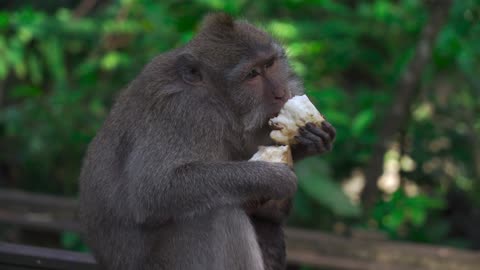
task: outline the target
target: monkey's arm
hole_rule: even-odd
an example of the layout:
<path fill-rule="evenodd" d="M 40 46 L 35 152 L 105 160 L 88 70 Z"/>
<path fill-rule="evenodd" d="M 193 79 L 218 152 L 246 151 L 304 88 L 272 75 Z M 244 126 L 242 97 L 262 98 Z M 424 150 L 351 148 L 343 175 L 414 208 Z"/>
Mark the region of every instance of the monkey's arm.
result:
<path fill-rule="evenodd" d="M 322 154 L 329 151 L 333 148 L 333 144 L 336 135 L 336 131 L 334 127 L 327 121 L 323 121 L 320 127 L 309 122 L 306 126 L 299 129 L 299 135 L 295 137 L 298 143 L 293 145 L 292 146 L 292 155 L 295 162 L 309 156 L 315 155 Z"/>
<path fill-rule="evenodd" d="M 257 204 L 247 206 L 245 209 L 248 215 L 253 218 L 260 220 L 267 220 L 274 223 L 281 224 L 289 214 L 291 207 L 292 202 L 293 198 L 285 198 L 278 200 L 270 200 L 266 202 L 261 202 Z"/>
<path fill-rule="evenodd" d="M 262 162 L 226 162 L 190 162 L 178 165 L 168 170 L 139 171 L 131 172 L 141 177 L 136 177 L 136 181 L 132 182 L 133 187 L 127 189 L 133 191 L 132 198 L 134 216 L 137 222 L 147 225 L 152 224 L 160 224 L 168 220 L 187 218 L 214 209 L 231 205 L 243 205 L 250 201 L 266 199 L 277 199 L 290 196 L 296 191 L 296 178 L 287 165 Z"/>

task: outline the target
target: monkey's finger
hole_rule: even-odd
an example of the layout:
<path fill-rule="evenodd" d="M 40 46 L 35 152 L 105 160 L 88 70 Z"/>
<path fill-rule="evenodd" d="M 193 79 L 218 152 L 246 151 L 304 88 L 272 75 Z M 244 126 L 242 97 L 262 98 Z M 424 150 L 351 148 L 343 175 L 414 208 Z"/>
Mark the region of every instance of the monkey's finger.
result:
<path fill-rule="evenodd" d="M 303 134 L 301 135 L 306 137 L 314 143 L 317 150 L 320 153 L 331 151 L 333 147 L 333 141 L 328 133 L 324 131 L 320 128 L 313 124 L 307 124 L 307 128 L 303 130 L 301 128 L 300 133 Z"/>
<path fill-rule="evenodd" d="M 336 130 L 329 122 L 325 121 L 323 121 L 321 125 L 322 125 L 323 130 L 327 132 L 330 136 L 332 141 L 334 141 L 336 137 Z"/>
<path fill-rule="evenodd" d="M 321 142 L 318 142 L 314 143 L 315 148 L 319 154 L 324 153 L 330 151 L 330 150 L 328 146 L 328 145 Z"/>
<path fill-rule="evenodd" d="M 308 139 L 313 142 L 319 141 L 319 140 L 323 141 L 323 138 L 319 135 L 311 131 L 305 127 L 303 127 L 299 129 L 299 132 L 300 136 Z M 328 137 L 328 134 L 327 135 Z"/>
<path fill-rule="evenodd" d="M 328 151 L 329 149 L 328 145 L 330 144 L 330 141 L 326 141 L 322 136 L 318 136 L 315 134 L 305 129 L 300 129 L 300 132 L 301 136 L 311 142 L 318 153 L 322 153 Z M 321 135 L 325 136 L 326 133 L 322 131 L 324 134 Z"/>
<path fill-rule="evenodd" d="M 306 130 L 315 136 L 320 137 L 320 138 L 325 145 L 330 144 L 328 143 L 332 142 L 331 136 L 326 132 L 320 128 L 313 124 L 308 123 L 306 126 Z"/>
<path fill-rule="evenodd" d="M 317 148 L 320 148 L 324 150 L 321 152 L 327 152 L 331 151 L 333 147 L 333 143 L 331 142 L 330 142 L 326 144 L 322 143 L 316 143 L 318 144 Z"/>
<path fill-rule="evenodd" d="M 302 136 L 296 136 L 294 137 L 295 139 L 299 144 L 309 146 L 307 145 L 311 145 L 315 144 L 309 139 Z"/>
<path fill-rule="evenodd" d="M 323 146 L 323 142 L 317 138 L 317 143 L 307 138 L 300 136 L 295 136 L 296 141 L 301 145 L 304 152 L 308 154 L 312 154 L 321 153 L 325 152 L 326 150 Z"/>

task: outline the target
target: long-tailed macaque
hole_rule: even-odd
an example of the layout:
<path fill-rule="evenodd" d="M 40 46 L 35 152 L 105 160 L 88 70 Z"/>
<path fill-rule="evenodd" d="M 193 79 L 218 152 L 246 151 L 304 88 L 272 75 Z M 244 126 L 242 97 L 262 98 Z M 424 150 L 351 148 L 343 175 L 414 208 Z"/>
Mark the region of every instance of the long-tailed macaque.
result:
<path fill-rule="evenodd" d="M 244 21 L 235 21 L 227 15 L 216 14 L 207 16 L 199 33 L 186 46 L 161 54 L 152 60 L 118 97 L 109 115 L 88 149 L 80 176 L 80 215 L 86 239 L 102 269 L 113 270 L 151 270 L 155 269 L 176 270 L 202 269 L 209 270 L 251 270 L 280 269 L 285 267 L 284 241 L 281 226 L 289 207 L 288 202 L 296 190 L 296 175 L 286 164 L 257 161 L 247 162 L 260 145 L 270 145 L 268 119 L 275 116 L 289 98 L 303 92 L 302 84 L 290 68 L 283 48 L 269 35 Z M 297 138 L 298 144 L 293 149 L 293 158 L 298 159 L 330 150 L 335 134 L 333 127 L 327 123 L 321 126 L 307 125 Z"/>

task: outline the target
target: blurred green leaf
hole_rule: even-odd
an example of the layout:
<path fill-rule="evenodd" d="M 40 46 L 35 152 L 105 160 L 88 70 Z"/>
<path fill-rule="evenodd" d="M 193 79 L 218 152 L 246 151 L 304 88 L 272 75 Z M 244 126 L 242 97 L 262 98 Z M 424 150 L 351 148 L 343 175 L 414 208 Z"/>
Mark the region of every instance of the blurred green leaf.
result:
<path fill-rule="evenodd" d="M 308 159 L 296 164 L 295 168 L 299 181 L 300 188 L 309 196 L 318 203 L 332 210 L 336 215 L 347 217 L 354 217 L 360 215 L 360 209 L 352 204 L 347 196 L 343 192 L 340 186 L 331 180 L 326 164 L 320 160 L 315 158 Z"/>
<path fill-rule="evenodd" d="M 7 28 L 9 24 L 9 14 L 6 12 L 0 11 L 0 32 L 3 29 Z"/>
<path fill-rule="evenodd" d="M 68 232 L 63 232 L 61 236 L 61 238 L 62 246 L 67 249 L 79 251 L 88 251 L 88 250 L 87 246 L 83 243 L 81 238 L 79 234 L 78 233 Z"/>
<path fill-rule="evenodd" d="M 42 72 L 42 68 L 40 64 L 40 62 L 36 55 L 33 54 L 28 57 L 28 71 L 31 79 L 34 84 L 37 85 L 41 83 L 43 78 Z"/>
<path fill-rule="evenodd" d="M 294 58 L 297 57 L 305 56 L 320 53 L 324 47 L 321 41 L 313 41 L 311 42 L 295 42 L 288 46 L 287 47 L 286 49 L 289 56 Z"/>
<path fill-rule="evenodd" d="M 119 65 L 120 61 L 120 55 L 116 52 L 108 52 L 103 58 L 101 62 L 102 67 L 106 70 L 110 70 L 114 69 Z"/>
<path fill-rule="evenodd" d="M 20 98 L 37 97 L 41 95 L 41 90 L 38 88 L 33 86 L 27 85 L 19 85 L 12 90 L 14 91 L 11 91 L 10 96 L 13 98 Z"/>
<path fill-rule="evenodd" d="M 373 109 L 367 109 L 363 111 L 362 111 L 357 115 L 355 117 L 352 122 L 352 135 L 356 136 L 360 136 L 373 122 L 375 118 L 375 113 Z"/>
<path fill-rule="evenodd" d="M 268 24 L 268 30 L 275 36 L 284 40 L 291 40 L 297 37 L 298 35 L 298 31 L 295 25 L 290 23 L 279 21 L 274 21 Z"/>
<path fill-rule="evenodd" d="M 66 74 L 65 70 L 63 54 L 63 50 L 60 45 L 60 41 L 56 38 L 52 37 L 51 38 L 42 42 L 39 47 L 42 53 L 45 60 L 50 73 L 58 84 L 62 86 L 66 83 Z"/>
<path fill-rule="evenodd" d="M 1 80 L 5 79 L 8 73 L 8 67 L 7 62 L 0 58 L 0 80 Z"/>

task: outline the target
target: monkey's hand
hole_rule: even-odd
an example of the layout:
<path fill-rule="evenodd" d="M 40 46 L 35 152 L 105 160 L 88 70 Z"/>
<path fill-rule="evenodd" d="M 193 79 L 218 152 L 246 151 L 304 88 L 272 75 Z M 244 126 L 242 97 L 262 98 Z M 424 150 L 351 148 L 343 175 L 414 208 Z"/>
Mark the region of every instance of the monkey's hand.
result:
<path fill-rule="evenodd" d="M 285 164 L 281 163 L 275 163 L 268 163 L 277 167 L 272 172 L 273 179 L 280 180 L 282 179 L 284 182 L 281 186 L 289 186 L 293 181 L 295 184 L 295 190 L 288 195 L 281 197 L 272 197 L 266 194 L 258 199 L 249 201 L 243 205 L 243 208 L 250 217 L 263 219 L 275 222 L 280 223 L 288 216 L 291 206 L 292 198 L 296 190 L 297 177 L 291 168 Z"/>
<path fill-rule="evenodd" d="M 246 211 L 249 216 L 255 218 L 264 219 L 272 222 L 279 223 L 283 222 L 290 212 L 292 199 L 287 197 L 286 199 L 274 200 L 269 200 L 265 202 L 260 202 L 255 204 L 251 204 L 246 207 Z"/>
<path fill-rule="evenodd" d="M 295 140 L 297 141 L 297 144 L 292 145 L 292 151 L 293 159 L 297 161 L 306 157 L 314 155 L 322 154 L 332 150 L 334 141 L 336 136 L 336 131 L 334 127 L 327 121 L 323 121 L 320 127 L 312 123 L 307 123 L 305 127 L 301 127 L 299 130 L 299 135 L 295 136 Z"/>

